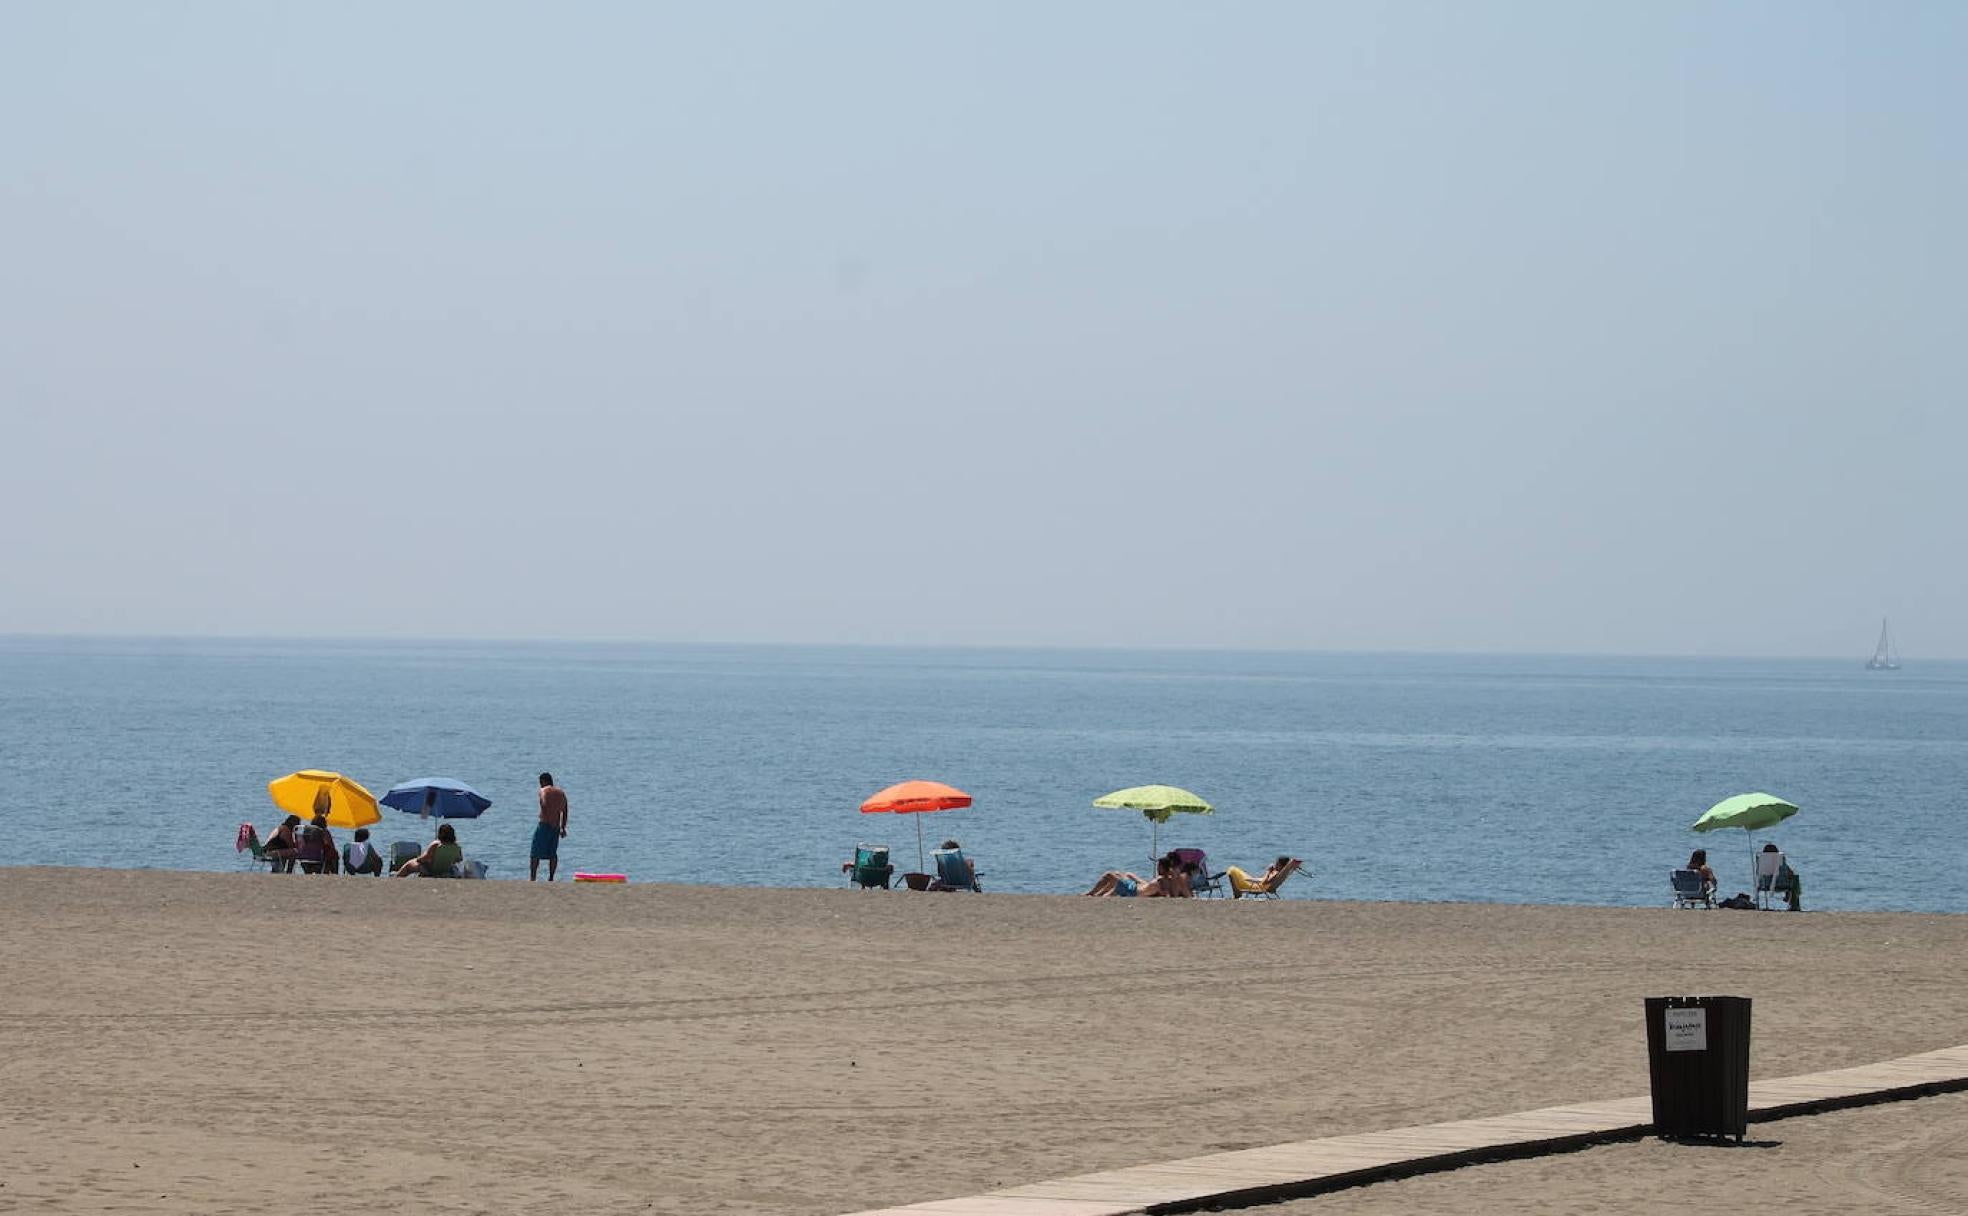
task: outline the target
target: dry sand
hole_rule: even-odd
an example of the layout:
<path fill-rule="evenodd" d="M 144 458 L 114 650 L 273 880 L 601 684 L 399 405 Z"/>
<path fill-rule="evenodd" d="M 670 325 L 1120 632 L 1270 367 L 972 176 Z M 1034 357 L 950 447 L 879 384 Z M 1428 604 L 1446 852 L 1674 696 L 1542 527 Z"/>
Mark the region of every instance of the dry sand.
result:
<path fill-rule="evenodd" d="M 1219 1150 L 1646 1092 L 1641 998 L 1654 993 L 1735 992 L 1756 998 L 1752 1075 L 1763 1078 L 1840 1067 L 1968 1042 L 1968 917 L 1276 902 L 1135 901 L 986 896 L 10 869 L 0 881 L 0 1212 L 319 1212 L 323 1210 L 839 1213 Z M 1381 1185 L 1297 1206 L 1643 1211 L 1686 1184 L 1703 1200 L 1831 1211 L 1890 1186 L 1958 1199 L 1968 1099 L 1935 1099 L 1762 1126 L 1777 1148 L 1703 1151 L 1640 1143 Z M 1742 1185 L 1767 1160 L 1782 1184 Z"/>
<path fill-rule="evenodd" d="M 1248 1216 L 1461 1216 L 1490 1212 L 1576 1214 L 1688 1211 L 1771 1212 L 1791 1216 L 1846 1216 L 1853 1213 L 1931 1216 L 1968 1212 L 1968 1094 L 1958 1093 L 1754 1124 L 1745 1143 L 1680 1144 L 1651 1139 L 1535 1158 L 1469 1167 L 1256 1209 Z"/>

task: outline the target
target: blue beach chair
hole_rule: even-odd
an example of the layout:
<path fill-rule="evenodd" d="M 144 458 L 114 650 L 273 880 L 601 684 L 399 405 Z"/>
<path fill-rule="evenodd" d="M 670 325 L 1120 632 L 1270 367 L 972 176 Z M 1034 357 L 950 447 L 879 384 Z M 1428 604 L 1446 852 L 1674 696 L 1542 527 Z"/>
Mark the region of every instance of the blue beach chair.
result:
<path fill-rule="evenodd" d="M 1713 903 L 1709 893 L 1705 889 L 1700 872 L 1692 869 L 1675 869 L 1670 871 L 1670 878 L 1674 907 L 1712 907 Z"/>
<path fill-rule="evenodd" d="M 982 892 L 978 880 L 978 872 L 960 849 L 936 850 L 931 855 L 935 868 L 936 876 L 931 886 L 933 890 Z"/>

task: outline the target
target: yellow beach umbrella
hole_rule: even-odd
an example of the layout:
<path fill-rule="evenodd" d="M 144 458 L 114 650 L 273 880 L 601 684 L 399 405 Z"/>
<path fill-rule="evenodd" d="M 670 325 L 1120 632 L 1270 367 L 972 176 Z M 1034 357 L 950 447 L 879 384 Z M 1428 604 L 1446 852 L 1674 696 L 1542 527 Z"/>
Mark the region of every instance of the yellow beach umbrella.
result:
<path fill-rule="evenodd" d="M 1091 805 L 1102 808 L 1139 810 L 1151 823 L 1151 862 L 1159 856 L 1158 833 L 1160 824 L 1167 821 L 1173 813 L 1214 814 L 1213 805 L 1186 789 L 1165 785 L 1148 785 L 1119 790 L 1095 799 Z"/>
<path fill-rule="evenodd" d="M 319 770 L 302 770 L 269 782 L 269 792 L 276 807 L 307 820 L 320 811 L 325 797 L 327 821 L 330 828 L 351 829 L 373 825 L 381 820 L 377 799 L 362 785 L 338 773 Z"/>

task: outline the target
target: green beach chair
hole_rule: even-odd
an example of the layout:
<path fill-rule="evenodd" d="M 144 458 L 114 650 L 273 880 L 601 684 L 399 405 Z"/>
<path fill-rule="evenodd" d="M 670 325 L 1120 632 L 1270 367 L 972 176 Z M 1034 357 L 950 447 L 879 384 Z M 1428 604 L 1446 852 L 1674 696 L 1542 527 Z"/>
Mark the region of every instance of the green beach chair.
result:
<path fill-rule="evenodd" d="M 250 823 L 241 823 L 236 835 L 235 848 L 241 859 L 242 865 L 249 869 L 271 864 L 271 860 L 265 856 L 264 846 L 258 835 L 255 827 Z"/>
<path fill-rule="evenodd" d="M 841 865 L 848 881 L 865 890 L 878 886 L 887 890 L 890 886 L 894 868 L 890 861 L 890 848 L 885 845 L 857 844 L 854 859 Z"/>

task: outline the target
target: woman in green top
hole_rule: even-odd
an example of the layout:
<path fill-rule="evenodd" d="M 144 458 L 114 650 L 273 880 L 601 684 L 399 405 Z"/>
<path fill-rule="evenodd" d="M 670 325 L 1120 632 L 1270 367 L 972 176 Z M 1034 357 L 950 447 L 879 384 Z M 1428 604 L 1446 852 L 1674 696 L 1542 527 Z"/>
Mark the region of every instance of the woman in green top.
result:
<path fill-rule="evenodd" d="M 395 873 L 395 877 L 449 877 L 462 859 L 462 849 L 457 843 L 455 830 L 448 822 L 437 828 L 437 837 L 419 856 L 404 863 Z"/>

